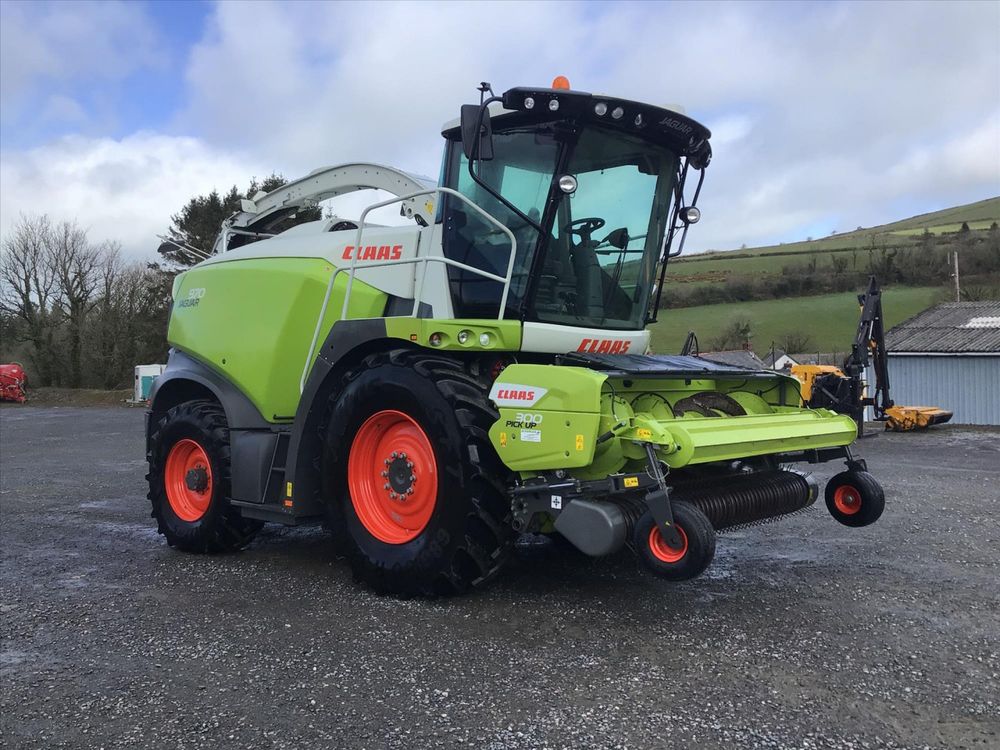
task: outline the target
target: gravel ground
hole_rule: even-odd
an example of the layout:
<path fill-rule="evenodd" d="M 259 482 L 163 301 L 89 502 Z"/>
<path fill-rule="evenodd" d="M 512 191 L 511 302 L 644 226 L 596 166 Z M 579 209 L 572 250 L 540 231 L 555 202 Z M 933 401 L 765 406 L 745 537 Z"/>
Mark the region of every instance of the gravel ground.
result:
<path fill-rule="evenodd" d="M 145 498 L 141 410 L 114 408 L 20 408 L 1 411 L 2 437 L 0 740 L 5 747 L 503 748 L 540 747 L 1000 747 L 1000 543 L 1000 451 L 997 432 L 946 427 L 924 434 L 883 435 L 863 441 L 860 450 L 886 487 L 889 505 L 880 523 L 859 531 L 840 526 L 820 507 L 771 525 L 722 536 L 713 568 L 693 583 L 669 584 L 643 576 L 627 555 L 597 562 L 560 550 L 539 561 L 520 560 L 489 590 L 460 600 L 399 602 L 358 588 L 319 528 L 289 530 L 268 526 L 248 550 L 232 556 L 194 557 L 168 549 L 153 527 Z M 840 468 L 830 463 L 819 473 L 826 478 Z"/>

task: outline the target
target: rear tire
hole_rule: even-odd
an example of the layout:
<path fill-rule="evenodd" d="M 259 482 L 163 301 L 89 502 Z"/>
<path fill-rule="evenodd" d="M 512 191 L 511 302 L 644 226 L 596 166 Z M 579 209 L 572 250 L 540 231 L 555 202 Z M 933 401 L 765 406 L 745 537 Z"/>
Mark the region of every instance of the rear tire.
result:
<path fill-rule="evenodd" d="M 825 490 L 825 499 L 828 510 L 835 519 L 842 524 L 851 527 L 862 527 L 872 524 L 880 518 L 884 510 L 885 504 L 884 491 L 876 478 L 866 471 L 844 471 L 832 478 L 827 484 Z"/>
<path fill-rule="evenodd" d="M 168 544 L 188 552 L 215 553 L 234 551 L 246 546 L 262 526 L 262 522 L 243 518 L 230 503 L 230 452 L 228 427 L 224 410 L 215 401 L 199 400 L 186 402 L 171 408 L 159 419 L 150 436 L 149 472 L 147 476 L 153 518 L 157 519 L 158 531 L 165 536 Z"/>
<path fill-rule="evenodd" d="M 481 586 L 496 575 L 509 557 L 513 536 L 506 486 L 508 474 L 489 441 L 488 429 L 499 416 L 487 400 L 487 388 L 463 362 L 407 349 L 370 356 L 346 374 L 331 401 L 326 424 L 322 465 L 323 487 L 329 524 L 337 549 L 348 556 L 356 578 L 378 591 L 403 596 L 457 594 Z"/>
<path fill-rule="evenodd" d="M 716 533 L 711 523 L 704 513 L 689 503 L 678 501 L 672 503 L 672 514 L 683 543 L 679 550 L 668 546 L 658 528 L 651 512 L 647 510 L 638 520 L 633 533 L 632 544 L 641 562 L 647 570 L 658 577 L 673 581 L 681 581 L 698 577 L 708 566 L 714 557 L 716 545 Z"/>

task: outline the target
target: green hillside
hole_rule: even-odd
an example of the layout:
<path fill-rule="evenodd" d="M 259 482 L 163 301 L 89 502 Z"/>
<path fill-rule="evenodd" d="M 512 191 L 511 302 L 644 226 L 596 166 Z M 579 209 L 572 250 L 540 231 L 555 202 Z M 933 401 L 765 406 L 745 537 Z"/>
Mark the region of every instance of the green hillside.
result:
<path fill-rule="evenodd" d="M 807 334 L 811 340 L 810 351 L 831 352 L 847 352 L 858 324 L 859 311 L 856 293 L 843 293 L 786 299 L 710 305 L 661 310 L 658 323 L 651 326 L 653 351 L 657 353 L 678 353 L 689 330 L 695 330 L 703 352 L 709 350 L 711 339 L 716 336 L 736 317 L 748 318 L 752 324 L 752 341 L 754 349 L 761 355 L 770 349 L 771 341 L 780 341 L 785 334 L 792 332 Z M 945 299 L 945 292 L 935 287 L 894 287 L 885 289 L 883 295 L 883 308 L 887 326 L 892 326 L 914 315 L 929 306 Z"/>
<path fill-rule="evenodd" d="M 871 244 L 872 239 L 890 241 L 896 237 L 903 237 L 910 233 L 905 230 L 917 230 L 918 235 L 926 228 L 933 234 L 957 232 L 963 222 L 969 222 L 970 229 L 987 229 L 993 221 L 1000 222 L 1000 196 L 972 203 L 919 215 L 887 224 L 846 232 L 815 240 L 758 247 L 729 252 L 759 255 L 777 253 L 822 251 L 866 246 Z"/>
<path fill-rule="evenodd" d="M 940 229 L 940 231 L 957 231 L 962 222 L 968 222 L 971 228 L 975 229 L 973 223 L 986 224 L 978 228 L 987 228 L 992 221 L 1000 221 L 1000 196 L 980 201 L 916 216 L 879 227 L 874 227 L 871 231 L 889 231 L 930 228 L 932 232 L 942 227 L 954 226 L 955 229 Z"/>
<path fill-rule="evenodd" d="M 1000 196 L 974 203 L 933 212 L 878 226 L 808 241 L 727 251 L 718 251 L 686 256 L 670 261 L 664 293 L 669 298 L 672 289 L 683 291 L 694 287 L 723 283 L 735 277 L 749 277 L 760 278 L 789 272 L 821 274 L 836 269 L 848 273 L 861 273 L 868 269 L 870 254 L 896 249 L 911 248 L 918 244 L 926 228 L 941 243 L 953 242 L 964 221 L 976 236 L 985 237 L 993 221 L 1000 222 Z"/>

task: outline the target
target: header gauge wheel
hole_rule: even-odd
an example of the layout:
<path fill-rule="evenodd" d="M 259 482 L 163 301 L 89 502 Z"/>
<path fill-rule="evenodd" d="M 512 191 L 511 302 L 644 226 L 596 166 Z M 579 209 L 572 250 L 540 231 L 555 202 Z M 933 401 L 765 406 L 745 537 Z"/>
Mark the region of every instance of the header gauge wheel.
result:
<path fill-rule="evenodd" d="M 681 501 L 672 503 L 673 518 L 682 543 L 676 547 L 670 546 L 660 531 L 651 512 L 647 510 L 638 520 L 633 533 L 632 544 L 639 559 L 647 570 L 658 577 L 674 581 L 686 580 L 699 576 L 708 566 L 714 557 L 716 542 L 716 535 L 711 523 L 704 513 L 689 503 Z"/>
<path fill-rule="evenodd" d="M 828 510 L 835 519 L 842 524 L 852 527 L 862 527 L 872 524 L 880 518 L 884 510 L 885 504 L 884 491 L 876 478 L 866 471 L 844 471 L 832 478 L 827 484 L 825 490 L 825 499 Z"/>

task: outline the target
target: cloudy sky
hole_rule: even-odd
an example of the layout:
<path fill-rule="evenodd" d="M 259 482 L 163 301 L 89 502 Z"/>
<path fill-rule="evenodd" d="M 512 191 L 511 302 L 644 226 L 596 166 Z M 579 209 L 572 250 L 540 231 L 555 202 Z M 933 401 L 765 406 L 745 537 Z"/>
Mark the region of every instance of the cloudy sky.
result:
<path fill-rule="evenodd" d="M 713 130 L 714 157 L 701 203 L 704 219 L 692 235 L 690 249 L 727 248 L 818 236 L 1000 194 L 1000 2 L 623 3 L 579 2 L 434 3 L 206 2 L 1 2 L 0 11 L 0 231 L 24 211 L 78 220 L 97 239 L 118 239 L 135 257 L 150 257 L 170 218 L 190 196 L 278 171 L 291 178 L 322 165 L 361 160 L 392 164 L 417 173 L 437 175 L 441 149 L 440 125 L 477 97 L 476 84 L 488 79 L 498 91 L 516 85 L 547 85 L 556 74 L 567 75 L 575 88 L 658 103 L 678 103 Z"/>

